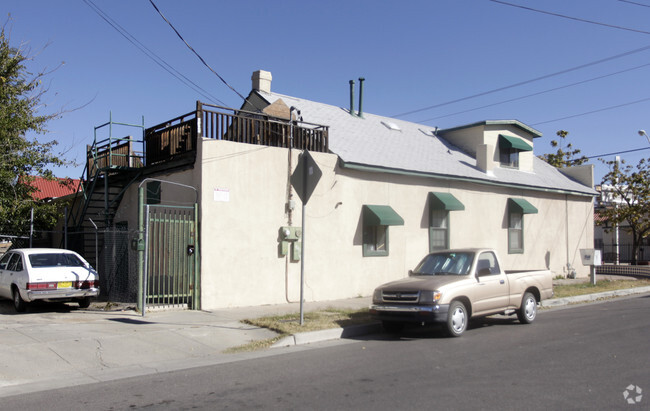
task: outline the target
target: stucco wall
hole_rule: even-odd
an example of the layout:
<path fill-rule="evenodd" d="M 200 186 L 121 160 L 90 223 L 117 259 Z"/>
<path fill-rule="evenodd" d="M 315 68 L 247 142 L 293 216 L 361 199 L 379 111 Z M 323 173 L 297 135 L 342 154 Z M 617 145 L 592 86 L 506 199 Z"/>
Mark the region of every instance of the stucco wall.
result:
<path fill-rule="evenodd" d="M 580 264 L 579 248 L 593 248 L 593 209 L 590 197 L 578 197 L 418 177 L 340 169 L 335 154 L 311 153 L 324 174 L 306 207 L 305 238 L 305 299 L 309 302 L 368 295 L 382 282 L 403 277 L 428 251 L 428 193 L 432 191 L 450 192 L 465 205 L 465 211 L 450 211 L 450 247 L 492 247 L 497 249 L 507 269 L 549 268 L 557 274 L 565 274 L 567 261 L 583 276 L 588 275 L 588 268 Z M 286 149 L 203 139 L 199 145 L 198 160 L 192 176 L 200 187 L 200 213 L 202 285 L 202 308 L 207 309 L 223 307 L 282 303 L 299 299 L 300 263 L 278 254 L 278 234 L 280 227 L 289 225 L 289 214 L 286 210 L 289 157 Z M 389 205 L 404 219 L 405 225 L 389 227 L 389 257 L 362 257 L 362 208 L 363 204 Z M 524 216 L 525 254 L 507 254 L 507 202 L 509 197 L 525 198 L 540 211 L 536 214 L 528 214 Z M 292 225 L 301 226 L 301 201 L 295 194 L 295 210 L 291 213 Z M 299 151 L 293 151 L 292 168 L 297 164 Z"/>

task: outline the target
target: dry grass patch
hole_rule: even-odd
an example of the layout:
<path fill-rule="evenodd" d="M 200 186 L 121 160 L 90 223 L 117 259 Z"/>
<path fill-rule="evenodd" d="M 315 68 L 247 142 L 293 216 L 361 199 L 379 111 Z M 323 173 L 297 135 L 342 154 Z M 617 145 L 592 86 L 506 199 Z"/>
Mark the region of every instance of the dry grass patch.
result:
<path fill-rule="evenodd" d="M 558 285 L 554 286 L 555 298 L 561 298 L 596 293 L 623 289 L 650 286 L 650 280 L 642 280 L 617 280 L 613 281 L 609 280 L 605 280 L 597 281 L 596 285 L 593 285 L 589 282 L 564 285 Z"/>
<path fill-rule="evenodd" d="M 279 334 L 271 339 L 255 341 L 241 346 L 231 348 L 225 351 L 227 353 L 236 353 L 268 348 L 283 337 L 302 332 L 315 331 L 336 328 L 341 328 L 353 325 L 366 324 L 373 321 L 369 314 L 368 309 L 354 310 L 327 308 L 322 310 L 304 313 L 304 320 L 303 325 L 300 325 L 300 313 L 295 313 L 278 316 L 273 316 L 250 319 L 246 319 L 242 321 L 243 323 L 269 329 Z"/>

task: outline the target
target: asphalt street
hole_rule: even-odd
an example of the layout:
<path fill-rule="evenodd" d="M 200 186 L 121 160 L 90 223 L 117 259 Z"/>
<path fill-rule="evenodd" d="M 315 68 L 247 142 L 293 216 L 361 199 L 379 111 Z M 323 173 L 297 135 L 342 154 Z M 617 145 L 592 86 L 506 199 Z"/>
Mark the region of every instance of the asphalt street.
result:
<path fill-rule="evenodd" d="M 648 409 L 650 385 L 650 296 L 644 295 L 541 311 L 534 325 L 521 325 L 516 320 L 493 318 L 478 321 L 460 338 L 443 338 L 436 327 L 410 328 L 397 338 L 382 334 L 265 351 L 245 360 L 67 388 L 2 398 L 3 409 L 144 409 L 168 410 L 189 409 L 405 409 L 409 408 L 444 409 Z"/>

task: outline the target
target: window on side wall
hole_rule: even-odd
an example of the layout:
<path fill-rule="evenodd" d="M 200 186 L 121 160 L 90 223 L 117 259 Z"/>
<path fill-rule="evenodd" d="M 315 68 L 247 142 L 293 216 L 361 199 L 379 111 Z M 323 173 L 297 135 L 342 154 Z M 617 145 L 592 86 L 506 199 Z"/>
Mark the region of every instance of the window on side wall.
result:
<path fill-rule="evenodd" d="M 161 204 L 161 181 L 149 181 L 146 185 L 146 204 Z"/>
<path fill-rule="evenodd" d="M 507 207 L 508 221 L 508 254 L 517 254 L 524 253 L 524 214 L 535 214 L 539 211 L 531 203 L 524 199 L 518 198 L 509 198 Z"/>
<path fill-rule="evenodd" d="M 388 255 L 388 226 L 384 225 L 380 225 L 376 226 L 364 226 L 364 256 L 383 256 Z"/>
<path fill-rule="evenodd" d="M 376 256 L 389 256 L 389 226 L 394 225 L 403 225 L 404 221 L 390 206 L 382 205 L 363 205 L 363 257 Z"/>
<path fill-rule="evenodd" d="M 519 212 L 514 211 L 510 210 L 508 220 L 508 249 L 509 253 L 524 253 L 523 234 L 523 214 Z"/>
<path fill-rule="evenodd" d="M 449 249 L 449 235 L 448 231 L 449 225 L 449 212 L 442 209 L 430 209 L 430 251 L 445 249 Z"/>
<path fill-rule="evenodd" d="M 450 248 L 450 211 L 459 211 L 465 209 L 464 205 L 451 193 L 441 192 L 429 192 L 429 248 L 430 252 L 437 250 L 446 249 Z"/>

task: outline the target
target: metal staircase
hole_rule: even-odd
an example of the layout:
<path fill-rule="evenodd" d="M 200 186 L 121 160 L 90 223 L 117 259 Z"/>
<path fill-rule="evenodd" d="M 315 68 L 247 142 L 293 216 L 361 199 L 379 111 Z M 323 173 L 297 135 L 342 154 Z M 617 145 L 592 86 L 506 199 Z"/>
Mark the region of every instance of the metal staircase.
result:
<path fill-rule="evenodd" d="M 112 136 L 114 126 L 138 127 L 144 137 L 144 118 L 142 126 L 115 122 L 111 121 L 95 128 L 95 136 L 93 144 L 87 147 L 87 156 L 79 194 L 73 203 L 66 222 L 69 233 L 70 242 L 67 247 L 82 252 L 89 261 L 95 261 L 97 248 L 101 248 L 104 244 L 97 244 L 97 237 L 89 234 L 115 228 L 114 217 L 125 193 L 129 186 L 138 180 L 144 167 L 143 138 L 137 140 L 130 136 L 118 138 Z M 97 136 L 98 129 L 109 126 L 109 134 L 108 138 L 98 141 Z"/>

